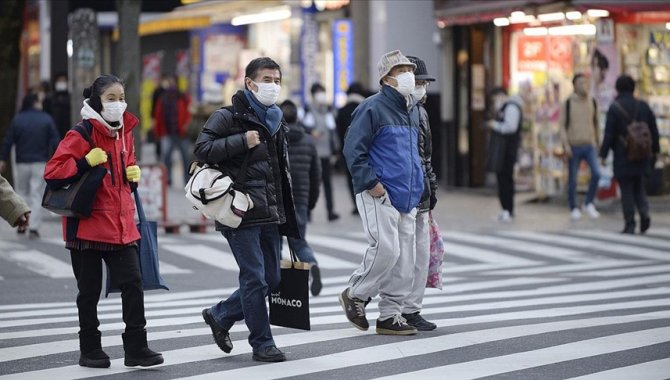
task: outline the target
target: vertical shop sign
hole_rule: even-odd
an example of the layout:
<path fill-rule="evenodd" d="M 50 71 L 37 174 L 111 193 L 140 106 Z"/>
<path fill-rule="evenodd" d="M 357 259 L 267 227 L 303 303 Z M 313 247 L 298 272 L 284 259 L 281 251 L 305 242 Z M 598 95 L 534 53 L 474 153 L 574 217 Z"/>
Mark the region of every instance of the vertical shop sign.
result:
<path fill-rule="evenodd" d="M 338 109 L 346 103 L 346 91 L 349 85 L 353 80 L 354 76 L 353 59 L 353 26 L 351 20 L 347 19 L 339 19 L 334 22 L 333 27 L 333 33 L 334 77 L 334 93 L 335 105 Z"/>
<path fill-rule="evenodd" d="M 526 72 L 545 71 L 549 68 L 558 69 L 562 71 L 570 71 L 572 67 L 572 43 L 570 37 L 558 36 L 552 36 L 548 37 L 540 36 L 530 36 L 520 35 L 518 39 L 517 58 L 518 70 Z"/>
<path fill-rule="evenodd" d="M 178 89 L 183 92 L 188 92 L 189 74 L 189 50 L 179 50 L 175 52 L 176 60 L 176 73 L 178 80 Z"/>
<path fill-rule="evenodd" d="M 309 99 L 309 91 L 312 84 L 319 81 L 319 74 L 317 70 L 316 59 L 319 50 L 318 41 L 318 23 L 315 16 L 317 10 L 313 7 L 307 9 L 303 8 L 302 16 L 303 20 L 301 39 L 301 59 L 302 89 L 301 93 L 303 104 L 307 103 L 307 99 Z"/>
<path fill-rule="evenodd" d="M 84 99 L 82 94 L 84 88 L 90 85 L 97 77 L 100 73 L 100 67 L 99 48 L 100 44 L 99 37 L 99 31 L 96 14 L 92 9 L 86 8 L 80 8 L 71 13 L 68 18 L 69 28 L 69 39 L 68 44 L 71 44 L 73 54 L 69 54 L 69 75 L 71 87 L 71 112 L 72 120 L 79 120 L 81 106 Z"/>

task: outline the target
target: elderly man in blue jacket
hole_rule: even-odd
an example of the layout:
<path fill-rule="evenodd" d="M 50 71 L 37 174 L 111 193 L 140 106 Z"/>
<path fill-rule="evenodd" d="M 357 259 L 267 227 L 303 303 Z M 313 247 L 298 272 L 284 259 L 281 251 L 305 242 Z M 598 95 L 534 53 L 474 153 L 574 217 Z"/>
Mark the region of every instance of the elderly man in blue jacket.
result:
<path fill-rule="evenodd" d="M 357 206 L 369 243 L 362 262 L 349 281 L 349 287 L 340 294 L 339 300 L 349 321 L 359 330 L 367 330 L 369 325 L 365 315 L 365 307 L 371 298 L 380 295 L 379 310 L 380 314 L 376 324 L 376 333 L 387 335 L 412 335 L 417 333 L 417 329 L 407 324 L 401 313 L 402 302 L 410 293 L 413 281 L 414 238 L 416 211 L 424 189 L 423 179 L 424 175 L 418 150 L 419 112 L 411 95 L 415 87 L 414 71 L 417 66 L 396 49 L 383 55 L 378 64 L 379 79 L 381 90 L 361 103 L 353 113 L 351 124 L 345 139 L 343 153 L 352 177 Z"/>

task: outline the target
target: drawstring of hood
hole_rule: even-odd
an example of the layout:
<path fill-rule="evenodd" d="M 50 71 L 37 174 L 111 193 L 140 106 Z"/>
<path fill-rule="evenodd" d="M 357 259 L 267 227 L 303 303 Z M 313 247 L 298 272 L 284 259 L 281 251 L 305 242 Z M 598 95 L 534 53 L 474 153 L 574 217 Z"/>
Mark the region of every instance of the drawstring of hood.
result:
<path fill-rule="evenodd" d="M 83 106 L 80 112 L 82 119 L 94 119 L 98 121 L 107 128 L 110 137 L 116 138 L 118 141 L 124 134 L 124 126 L 123 117 L 119 122 L 119 126 L 115 127 L 111 126 L 102 116 L 91 107 L 88 103 L 89 99 L 85 99 L 83 102 Z M 123 153 L 127 152 L 125 142 L 125 138 L 121 138 L 123 147 Z"/>

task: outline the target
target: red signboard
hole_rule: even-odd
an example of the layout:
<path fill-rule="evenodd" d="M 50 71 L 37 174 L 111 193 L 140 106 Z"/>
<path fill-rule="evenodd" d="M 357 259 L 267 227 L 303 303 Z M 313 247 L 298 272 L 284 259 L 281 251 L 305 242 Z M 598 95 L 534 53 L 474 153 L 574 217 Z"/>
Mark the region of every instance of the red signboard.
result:
<path fill-rule="evenodd" d="M 570 70 L 572 66 L 572 43 L 570 37 L 562 36 L 533 36 L 519 35 L 517 41 L 517 65 L 519 71 L 543 71 L 547 70 L 547 63 L 552 68 L 564 70 Z"/>

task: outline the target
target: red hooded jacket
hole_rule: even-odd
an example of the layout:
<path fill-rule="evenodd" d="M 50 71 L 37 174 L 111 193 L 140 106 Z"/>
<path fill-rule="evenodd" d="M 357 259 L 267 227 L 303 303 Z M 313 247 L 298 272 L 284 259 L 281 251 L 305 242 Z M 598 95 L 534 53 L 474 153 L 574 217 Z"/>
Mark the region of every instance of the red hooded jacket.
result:
<path fill-rule="evenodd" d="M 92 214 L 89 218 L 76 220 L 64 217 L 62 221 L 64 241 L 71 241 L 75 235 L 78 239 L 122 245 L 139 240 L 140 236 L 135 223 L 135 205 L 125 173 L 126 167 L 136 165 L 132 130 L 140 121 L 128 111 L 123 114 L 123 128 L 118 130 L 115 137 L 110 136 L 110 131 L 103 123 L 101 117 L 85 103 L 82 113 L 83 118 L 88 120 L 93 126 L 91 137 L 95 146 L 108 153 L 108 162 L 101 164 L 108 171 L 95 197 Z M 77 131 L 69 130 L 46 166 L 44 179 L 51 183 L 65 180 L 89 169 L 85 156 L 91 149 L 85 138 Z"/>
<path fill-rule="evenodd" d="M 177 122 L 177 135 L 184 138 L 186 135 L 188 125 L 191 120 L 191 115 L 189 111 L 190 98 L 188 95 L 178 92 L 176 102 Z M 165 90 L 156 103 L 154 114 L 154 133 L 156 137 L 163 137 L 168 134 L 166 124 L 164 108 L 165 97 L 168 92 L 174 90 Z"/>

